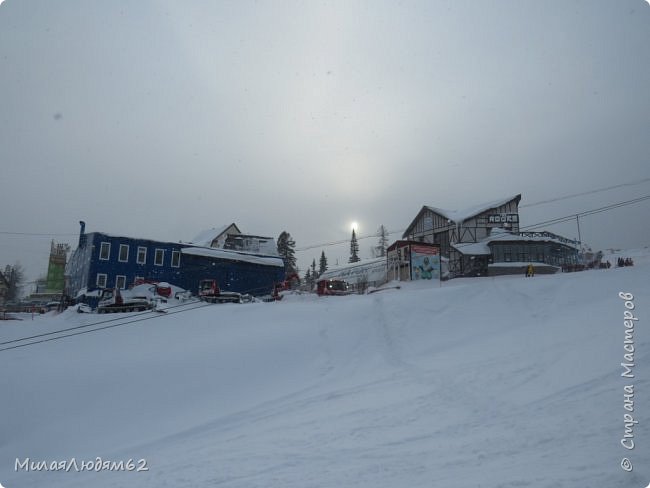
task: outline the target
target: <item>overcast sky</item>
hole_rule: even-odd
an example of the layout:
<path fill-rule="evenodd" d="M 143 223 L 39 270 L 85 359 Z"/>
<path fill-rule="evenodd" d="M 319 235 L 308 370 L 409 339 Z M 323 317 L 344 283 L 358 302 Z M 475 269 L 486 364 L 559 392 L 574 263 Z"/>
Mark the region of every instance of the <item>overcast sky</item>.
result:
<path fill-rule="evenodd" d="M 520 210 L 524 225 L 650 194 L 650 5 L 642 0 L 600 1 L 330 1 L 281 2 L 152 1 L 122 2 L 5 0 L 0 6 L 0 164 L 3 172 L 0 199 L 0 265 L 21 261 L 32 279 L 46 272 L 50 238 L 75 244 L 79 220 L 86 220 L 87 230 L 172 241 L 189 240 L 202 230 L 234 221 L 246 233 L 275 236 L 287 229 L 300 247 L 349 238 L 351 221 L 358 221 L 360 235 L 373 234 L 381 223 L 393 231 L 406 228 L 423 204 L 456 210 L 521 192 L 524 204 L 628 182 L 640 184 Z M 582 239 L 596 248 L 650 246 L 650 202 L 581 219 Z M 348 246 L 323 248 L 332 262 L 348 260 Z M 321 253 L 319 248 L 299 254 L 302 269 Z M 572 238 L 577 236 L 575 224 L 548 228 Z M 361 240 L 361 257 L 368 257 L 375 239 Z M 42 236 L 13 235 L 6 232 L 46 234 Z"/>

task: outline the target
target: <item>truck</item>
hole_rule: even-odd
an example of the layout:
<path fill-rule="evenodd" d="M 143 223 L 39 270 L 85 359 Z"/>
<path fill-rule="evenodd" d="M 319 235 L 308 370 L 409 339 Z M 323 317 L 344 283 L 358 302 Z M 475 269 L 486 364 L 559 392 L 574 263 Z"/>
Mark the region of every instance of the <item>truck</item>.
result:
<path fill-rule="evenodd" d="M 348 295 L 352 292 L 349 291 L 349 286 L 347 282 L 342 280 L 332 279 L 329 280 L 325 279 L 317 282 L 317 295 L 322 296 L 334 295 L 335 296 Z"/>
<path fill-rule="evenodd" d="M 145 297 L 129 296 L 123 297 L 119 288 L 115 288 L 113 289 L 103 289 L 97 308 L 97 313 L 112 313 L 133 312 L 149 310 L 153 307 L 149 300 Z"/>
<path fill-rule="evenodd" d="M 235 292 L 222 291 L 219 286 L 217 280 L 213 279 L 202 279 L 199 284 L 199 300 L 211 303 L 243 303 L 245 297 L 242 294 Z"/>

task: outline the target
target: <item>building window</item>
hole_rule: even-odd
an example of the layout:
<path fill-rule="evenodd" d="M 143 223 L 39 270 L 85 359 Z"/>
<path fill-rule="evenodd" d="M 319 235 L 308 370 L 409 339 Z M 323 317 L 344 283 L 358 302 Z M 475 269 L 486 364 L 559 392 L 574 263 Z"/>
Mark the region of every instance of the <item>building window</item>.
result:
<path fill-rule="evenodd" d="M 146 264 L 147 249 L 148 248 L 139 246 L 138 248 L 137 257 L 137 264 Z"/>
<path fill-rule="evenodd" d="M 106 287 L 107 279 L 107 275 L 102 273 L 98 273 L 96 279 L 96 286 L 99 288 L 104 288 Z"/>
<path fill-rule="evenodd" d="M 108 242 L 102 242 L 100 248 L 100 252 L 99 259 L 102 260 L 109 260 L 110 256 L 110 243 Z"/>
<path fill-rule="evenodd" d="M 122 275 L 117 275 L 116 278 L 116 288 L 121 289 L 125 289 L 126 287 L 126 276 Z"/>
<path fill-rule="evenodd" d="M 158 266 L 162 266 L 164 261 L 164 250 L 162 249 L 157 249 L 156 248 L 155 253 L 154 265 Z"/>
<path fill-rule="evenodd" d="M 128 262 L 129 250 L 129 245 L 121 244 L 120 244 L 119 248 L 119 252 L 118 261 L 123 262 Z"/>
<path fill-rule="evenodd" d="M 180 265 L 180 251 L 172 251 L 171 266 L 174 267 L 179 267 Z"/>

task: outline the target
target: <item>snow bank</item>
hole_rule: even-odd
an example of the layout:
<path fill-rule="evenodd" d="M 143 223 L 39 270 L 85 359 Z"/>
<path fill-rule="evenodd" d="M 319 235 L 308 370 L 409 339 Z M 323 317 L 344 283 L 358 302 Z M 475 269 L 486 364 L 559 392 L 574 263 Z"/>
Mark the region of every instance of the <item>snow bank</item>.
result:
<path fill-rule="evenodd" d="M 440 284 L 400 283 L 401 288 L 363 296 L 327 297 L 288 294 L 282 302 L 225 305 L 185 304 L 158 316 L 153 312 L 108 317 L 112 322 L 97 322 L 99 317 L 69 312 L 28 322 L 0 324 L 0 342 L 70 327 L 117 325 L 109 329 L 0 353 L 2 412 L 0 419 L 0 481 L 7 487 L 225 486 L 230 488 L 271 487 L 521 487 L 646 486 L 650 478 L 650 279 L 650 264 L 527 278 L 520 276 L 460 279 Z M 48 461 L 93 460 L 98 456 L 111 461 L 147 459 L 148 472 L 14 472 L 16 458 Z M 625 334 L 624 305 L 618 291 L 633 292 L 638 322 L 634 328 L 635 378 L 621 378 Z M 624 386 L 634 384 L 635 450 L 628 451 L 619 444 L 624 432 Z M 624 456 L 634 462 L 634 471 L 626 474 L 619 465 Z"/>

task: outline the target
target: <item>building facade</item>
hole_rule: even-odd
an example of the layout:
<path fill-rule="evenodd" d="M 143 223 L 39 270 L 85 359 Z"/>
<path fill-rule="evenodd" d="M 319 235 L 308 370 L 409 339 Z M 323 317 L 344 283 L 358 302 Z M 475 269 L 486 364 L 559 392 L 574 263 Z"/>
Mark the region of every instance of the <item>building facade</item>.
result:
<path fill-rule="evenodd" d="M 96 289 L 113 288 L 126 289 L 141 281 L 168 282 L 197 294 L 200 279 L 216 279 L 223 290 L 258 295 L 271 293 L 274 283 L 284 280 L 284 264 L 281 258 L 192 245 L 113 235 L 99 232 L 85 233 L 85 224 L 81 223 L 79 242 L 66 267 L 66 293 L 73 297 Z"/>
<path fill-rule="evenodd" d="M 484 276 L 488 274 L 489 267 L 495 263 L 529 262 L 547 264 L 560 267 L 575 263 L 578 255 L 579 243 L 545 231 L 529 232 L 520 232 L 519 204 L 521 200 L 520 194 L 458 211 L 452 211 L 424 205 L 403 234 L 404 239 L 440 245 L 441 256 L 449 259 L 449 270 L 452 277 L 463 276 Z"/>

